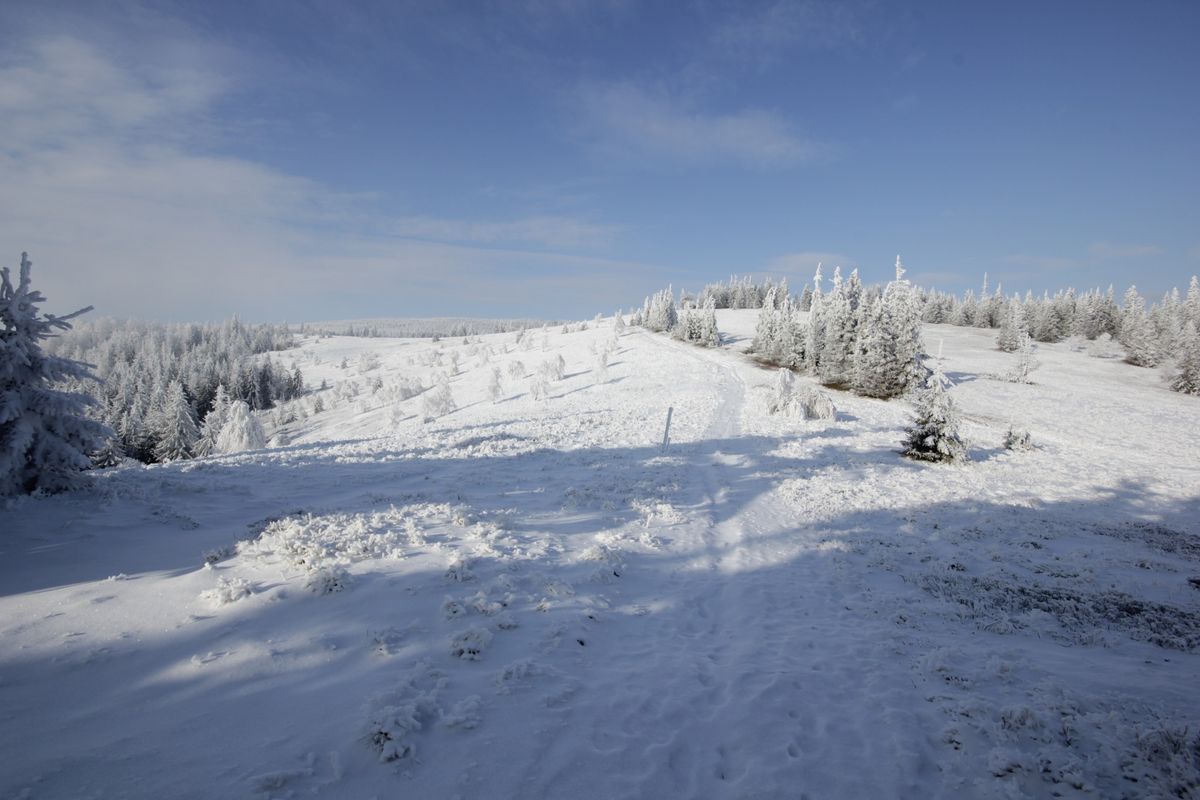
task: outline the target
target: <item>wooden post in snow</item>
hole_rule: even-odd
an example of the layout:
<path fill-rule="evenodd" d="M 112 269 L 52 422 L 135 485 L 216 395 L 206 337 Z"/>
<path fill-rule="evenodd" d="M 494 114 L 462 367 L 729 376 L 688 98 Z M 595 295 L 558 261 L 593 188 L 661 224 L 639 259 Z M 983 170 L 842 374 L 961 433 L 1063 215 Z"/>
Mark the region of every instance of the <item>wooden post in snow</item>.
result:
<path fill-rule="evenodd" d="M 665 455 L 669 444 L 669 435 L 671 422 L 673 411 L 673 407 L 669 407 L 666 422 L 661 451 Z"/>

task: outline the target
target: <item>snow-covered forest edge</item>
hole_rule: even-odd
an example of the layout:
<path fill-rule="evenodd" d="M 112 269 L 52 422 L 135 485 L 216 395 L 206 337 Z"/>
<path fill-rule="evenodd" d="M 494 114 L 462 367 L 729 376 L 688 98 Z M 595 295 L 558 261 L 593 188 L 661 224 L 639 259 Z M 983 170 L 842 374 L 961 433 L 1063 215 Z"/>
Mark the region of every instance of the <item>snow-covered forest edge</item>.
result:
<path fill-rule="evenodd" d="M 0 753 L 0 795 L 22 797 L 138 796 L 705 797 L 1192 797 L 1200 793 L 1200 414 L 1200 285 L 1147 306 L 1136 290 L 1006 296 L 999 288 L 955 297 L 909 285 L 898 262 L 895 281 L 871 287 L 838 272 L 801 289 L 737 278 L 693 294 L 661 291 L 630 314 L 439 340 L 328 333 L 239 323 L 185 326 L 73 321 L 76 330 L 51 340 L 6 274 L 5 402 L 0 408 L 8 499 L 0 514 Z M 45 484 L 14 432 L 22 419 L 51 431 Z M 46 361 L 17 360 L 14 331 L 44 345 Z"/>

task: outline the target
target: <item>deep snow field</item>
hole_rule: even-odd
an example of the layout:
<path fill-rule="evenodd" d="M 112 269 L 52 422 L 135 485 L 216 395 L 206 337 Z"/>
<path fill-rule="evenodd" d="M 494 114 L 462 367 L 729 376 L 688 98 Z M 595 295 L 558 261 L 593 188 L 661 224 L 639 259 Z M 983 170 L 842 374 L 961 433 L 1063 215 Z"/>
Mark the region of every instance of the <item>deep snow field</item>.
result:
<path fill-rule="evenodd" d="M 595 382 L 592 353 L 614 338 L 610 319 L 586 331 L 493 335 L 463 340 L 310 339 L 278 360 L 296 360 L 326 409 L 285 425 L 286 447 L 99 473 L 90 491 L 15 501 L 0 513 L 0 798 L 723 798 L 1200 797 L 1200 403 L 1165 389 L 1155 372 L 1045 344 L 1031 386 L 995 380 L 1014 357 L 994 350 L 994 331 L 927 325 L 926 349 L 943 352 L 973 457 L 966 466 L 921 465 L 897 454 L 911 403 L 877 401 L 832 391 L 837 420 L 806 422 L 765 413 L 775 374 L 743 356 L 758 312 L 718 312 L 728 345 L 712 352 L 632 328 L 618 340 L 604 383 Z M 393 388 L 403 376 L 428 383 L 436 350 L 461 360 L 450 385 L 459 410 L 424 424 L 420 396 L 398 402 Z M 543 401 L 530 398 L 528 377 L 511 378 L 561 354 L 567 370 Z M 1030 430 L 1037 449 L 1007 452 L 1001 442 L 1009 423 Z M 495 404 L 486 393 L 493 365 L 504 372 L 504 398 Z M 674 407 L 670 446 L 660 452 L 667 407 Z"/>

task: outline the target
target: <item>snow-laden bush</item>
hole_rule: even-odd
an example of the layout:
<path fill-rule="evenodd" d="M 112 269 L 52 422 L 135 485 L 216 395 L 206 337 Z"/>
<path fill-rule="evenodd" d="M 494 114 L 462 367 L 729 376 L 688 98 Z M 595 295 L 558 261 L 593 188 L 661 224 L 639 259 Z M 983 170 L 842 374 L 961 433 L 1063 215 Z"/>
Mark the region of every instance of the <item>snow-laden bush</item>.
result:
<path fill-rule="evenodd" d="M 518 360 L 514 360 L 508 364 L 507 368 L 509 377 L 514 380 L 518 380 L 526 375 L 526 368 L 522 361 Z"/>
<path fill-rule="evenodd" d="M 787 369 L 781 369 L 777 374 L 776 385 L 767 406 L 768 413 L 804 420 L 832 420 L 836 418 L 836 409 L 831 398 L 825 393 L 811 387 L 798 389 L 792 371 Z"/>
<path fill-rule="evenodd" d="M 1003 445 L 1006 450 L 1015 451 L 1026 451 L 1034 449 L 1031 433 L 1027 430 L 1019 430 L 1010 425 L 1005 434 L 1003 441 Z"/>
<path fill-rule="evenodd" d="M 215 451 L 222 453 L 234 453 L 243 451 L 261 449 L 266 446 L 266 439 L 261 425 L 247 403 L 241 400 L 235 400 L 230 405 L 227 418 L 215 442 Z"/>
<path fill-rule="evenodd" d="M 307 589 L 318 595 L 326 595 L 344 591 L 350 584 L 350 575 L 344 567 L 338 564 L 332 564 L 317 568 L 308 577 L 305 583 Z"/>
<path fill-rule="evenodd" d="M 367 703 L 364 723 L 365 737 L 369 744 L 379 755 L 380 761 L 390 762 L 413 757 L 415 753 L 415 735 L 438 717 L 440 710 L 438 698 L 447 681 L 440 673 L 421 663 L 406 675 L 397 689 L 376 696 Z"/>
<path fill-rule="evenodd" d="M 477 626 L 473 626 L 459 633 L 452 637 L 449 648 L 450 654 L 454 657 L 470 661 L 476 661 L 481 659 L 484 651 L 493 638 L 493 634 L 488 629 Z"/>
<path fill-rule="evenodd" d="M 200 598 L 218 607 L 225 606 L 252 595 L 253 591 L 252 585 L 241 577 L 227 578 L 223 576 L 218 578 L 217 586 L 202 593 Z"/>

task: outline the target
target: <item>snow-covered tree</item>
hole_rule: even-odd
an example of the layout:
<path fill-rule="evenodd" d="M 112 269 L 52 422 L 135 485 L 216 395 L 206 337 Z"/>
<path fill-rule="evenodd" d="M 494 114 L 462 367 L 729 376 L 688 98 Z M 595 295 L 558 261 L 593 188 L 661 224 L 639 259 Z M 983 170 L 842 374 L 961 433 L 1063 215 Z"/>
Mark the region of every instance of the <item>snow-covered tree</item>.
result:
<path fill-rule="evenodd" d="M 618 310 L 614 315 L 613 320 L 613 330 L 618 336 L 624 333 L 626 326 L 623 316 L 622 310 Z"/>
<path fill-rule="evenodd" d="M 428 422 L 458 409 L 451 390 L 449 376 L 443 372 L 437 376 L 432 387 L 422 395 L 422 413 L 424 421 Z"/>
<path fill-rule="evenodd" d="M 1028 331 L 1024 330 L 1022 326 L 1023 322 L 1019 300 L 1013 298 L 1001 318 L 999 333 L 997 337 L 997 345 L 1000 350 L 1006 352 L 1014 352 L 1020 347 L 1022 332 L 1028 337 Z"/>
<path fill-rule="evenodd" d="M 261 424 L 246 401 L 234 400 L 230 404 L 226 419 L 217 437 L 215 448 L 219 453 L 234 453 L 243 451 L 261 449 L 266 446 L 266 439 Z"/>
<path fill-rule="evenodd" d="M 1016 361 L 1006 377 L 1009 381 L 1019 383 L 1031 383 L 1030 373 L 1039 367 L 1040 363 L 1035 356 L 1036 347 L 1027 331 L 1020 330 L 1018 334 L 1018 342 L 1016 351 Z"/>
<path fill-rule="evenodd" d="M 1176 363 L 1174 371 L 1170 378 L 1170 386 L 1174 391 L 1200 396 L 1200 325 L 1189 318 L 1180 337 Z"/>
<path fill-rule="evenodd" d="M 503 388 L 501 372 L 498 366 L 492 368 L 488 389 L 488 393 L 494 404 L 500 401 L 503 395 Z"/>
<path fill-rule="evenodd" d="M 814 285 L 809 307 L 809 316 L 804 351 L 805 366 L 813 374 L 819 374 L 826 334 L 825 313 L 825 304 L 821 284 L 822 279 L 821 264 L 818 264 L 814 276 Z"/>
<path fill-rule="evenodd" d="M 673 289 L 669 287 L 657 293 L 647 300 L 645 317 L 642 323 L 647 329 L 658 332 L 670 332 L 678 322 L 678 317 Z"/>
<path fill-rule="evenodd" d="M 550 384 L 547 376 L 544 371 L 540 370 L 529 378 L 529 394 L 532 399 L 540 401 L 548 399 Z"/>
<path fill-rule="evenodd" d="M 934 462 L 959 462 L 968 459 L 967 448 L 959 432 L 959 422 L 957 409 L 946 390 L 949 382 L 943 373 L 940 362 L 936 362 L 917 398 L 914 421 L 906 431 L 906 436 L 902 443 L 904 455 L 915 459 Z"/>
<path fill-rule="evenodd" d="M 199 437 L 199 433 L 190 403 L 185 394 L 182 382 L 175 380 L 170 383 L 167 390 L 164 408 L 158 418 L 161 426 L 156 432 L 157 444 L 155 450 L 156 457 L 161 461 L 172 461 L 190 458 L 193 454 L 193 447 Z"/>
<path fill-rule="evenodd" d="M 593 358 L 592 370 L 593 381 L 596 385 L 606 383 L 607 377 L 608 364 L 610 355 L 610 349 L 606 347 L 598 351 Z"/>
<path fill-rule="evenodd" d="M 820 350 L 820 362 L 816 368 L 816 373 L 822 383 L 831 386 L 839 386 L 851 383 L 854 371 L 854 364 L 860 315 L 861 286 L 855 270 L 849 281 L 842 282 L 840 268 L 836 268 L 833 277 L 833 288 L 824 300 L 823 314 L 825 329 L 824 340 Z"/>
<path fill-rule="evenodd" d="M 90 454 L 103 448 L 112 431 L 105 425 L 86 416 L 89 411 L 98 408 L 98 403 L 88 395 L 54 389 L 56 382 L 94 380 L 87 364 L 43 353 L 40 342 L 53 336 L 56 330 L 69 330 L 69 320 L 91 310 L 91 306 L 61 317 L 39 313 L 38 306 L 45 298 L 30 286 L 32 262 L 22 253 L 18 282 L 13 284 L 8 268 L 0 269 L 0 494 L 18 494 L 36 491 L 62 491 L 78 486 L 81 471 L 92 466 Z"/>
<path fill-rule="evenodd" d="M 854 368 L 853 388 L 858 394 L 885 399 L 901 395 L 915 385 L 921 376 L 922 370 L 919 360 L 922 348 L 921 333 L 921 317 L 910 284 L 903 276 L 905 271 L 898 256 L 896 266 L 896 279 L 887 285 L 881 298 L 864 309 Z"/>
<path fill-rule="evenodd" d="M 1137 366 L 1152 367 L 1158 363 L 1158 348 L 1146 312 L 1144 300 L 1138 293 L 1135 286 L 1131 286 L 1126 292 L 1118 339 L 1126 351 L 1126 362 Z"/>
<path fill-rule="evenodd" d="M 230 400 L 224 385 L 220 384 L 217 388 L 212 407 L 204 418 L 198 438 L 193 447 L 193 454 L 197 456 L 209 455 L 217 451 L 216 442 L 228 418 L 230 404 Z M 318 397 L 316 402 L 320 403 L 322 398 Z"/>

